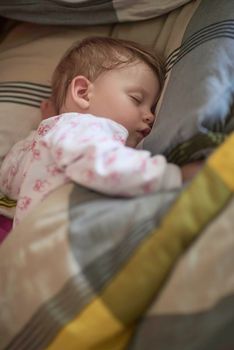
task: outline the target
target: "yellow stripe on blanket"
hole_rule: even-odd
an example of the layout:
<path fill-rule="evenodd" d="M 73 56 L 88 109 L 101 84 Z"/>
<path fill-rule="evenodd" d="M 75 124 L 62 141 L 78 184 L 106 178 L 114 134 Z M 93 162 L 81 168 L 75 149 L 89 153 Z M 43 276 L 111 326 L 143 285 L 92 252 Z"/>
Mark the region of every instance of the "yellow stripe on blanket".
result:
<path fill-rule="evenodd" d="M 125 350 L 129 341 L 136 322 L 143 316 L 150 304 L 162 287 L 176 261 L 202 231 L 219 213 L 232 196 L 230 189 L 231 173 L 233 174 L 233 164 L 229 155 L 233 148 L 233 138 L 228 140 L 214 154 L 204 168 L 179 196 L 161 222 L 159 227 L 152 232 L 137 248 L 121 270 L 117 272 L 99 294 L 93 302 L 86 306 L 82 312 L 73 320 L 64 327 L 47 350 L 75 350 L 79 349 L 86 350 Z M 223 168 L 225 174 L 223 178 Z"/>
<path fill-rule="evenodd" d="M 119 322 L 105 305 L 104 305 L 102 300 L 97 298 L 87 306 L 81 314 L 75 319 L 64 327 L 52 344 L 46 350 L 114 350 L 120 350 L 124 349 L 132 333 L 133 327 L 126 328 Z"/>
<path fill-rule="evenodd" d="M 231 135 L 223 145 L 219 147 L 217 151 L 212 155 L 208 161 L 208 165 L 218 173 L 218 174 L 229 188 L 233 191 L 234 191 L 234 133 L 231 134 Z"/>
<path fill-rule="evenodd" d="M 8 208 L 11 208 L 16 206 L 16 201 L 9 198 L 5 196 L 0 193 L 0 206 Z"/>

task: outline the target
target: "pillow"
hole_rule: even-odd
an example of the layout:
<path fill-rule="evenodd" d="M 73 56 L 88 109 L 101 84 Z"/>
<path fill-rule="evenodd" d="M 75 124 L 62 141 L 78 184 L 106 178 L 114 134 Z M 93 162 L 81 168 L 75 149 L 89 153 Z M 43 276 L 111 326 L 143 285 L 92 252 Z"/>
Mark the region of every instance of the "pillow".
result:
<path fill-rule="evenodd" d="M 27 136 L 29 132 L 37 127 L 41 119 L 40 108 L 41 100 L 50 96 L 50 82 L 52 73 L 55 67 L 67 48 L 75 42 L 91 35 L 112 36 L 141 42 L 162 52 L 165 50 L 170 34 L 173 30 L 173 22 L 177 15 L 177 10 L 163 17 L 157 18 L 151 20 L 134 23 L 127 23 L 114 25 L 78 27 L 46 26 L 29 23 L 19 22 L 11 23 L 11 29 L 0 45 L 0 165 L 3 158 L 14 143 Z"/>
<path fill-rule="evenodd" d="M 14 143 L 18 141 L 18 139 L 24 138 L 29 132 L 31 130 L 37 126 L 40 121 L 40 102 L 43 98 L 47 98 L 50 93 L 50 87 L 47 85 L 24 81 L 9 81 L 9 82 L 0 82 L 0 110 L 1 116 L 0 145 L 0 154 L 1 160 Z M 17 114 L 16 111 L 16 103 L 17 105 Z"/>
<path fill-rule="evenodd" d="M 168 56 L 167 63 L 168 74 L 156 121 L 152 132 L 145 141 L 143 147 L 154 153 L 162 153 L 172 162 L 181 165 L 191 161 L 205 157 L 211 153 L 226 137 L 233 129 L 233 118 L 230 112 L 233 101 L 234 87 L 234 32 L 233 28 L 234 20 L 234 4 L 233 0 L 217 1 L 204 0 L 200 4 L 186 29 L 181 45 Z"/>
<path fill-rule="evenodd" d="M 41 120 L 40 105 L 41 101 L 50 96 L 50 81 L 52 73 L 58 61 L 65 51 L 73 42 L 82 38 L 90 34 L 108 35 L 108 27 L 88 29 L 82 28 L 82 30 L 72 29 L 66 29 L 57 27 L 41 26 L 33 24 L 19 23 L 8 34 L 0 45 L 0 165 L 3 158 L 14 143 L 27 136 L 31 130 L 36 128 Z"/>
<path fill-rule="evenodd" d="M 189 11 L 193 12 L 194 3 L 190 3 L 168 14 L 150 20 L 133 23 L 127 23 L 101 26 L 73 27 L 45 26 L 29 23 L 10 21 L 1 23 L 2 29 L 0 48 L 0 166 L 4 157 L 13 144 L 27 136 L 31 130 L 36 128 L 41 120 L 40 106 L 41 100 L 49 97 L 50 93 L 50 82 L 52 73 L 60 58 L 68 47 L 74 42 L 90 35 L 112 36 L 137 41 L 149 46 L 162 53 L 167 52 L 168 48 L 174 47 L 175 42 L 174 33 L 178 27 L 182 30 L 189 19 Z M 11 201 L 9 207 L 9 199 L 0 194 L 1 198 L 0 209 L 0 213 L 12 217 L 14 214 L 14 202 Z"/>
<path fill-rule="evenodd" d="M 161 107 L 153 131 L 144 143 L 144 147 L 155 153 L 164 153 L 170 161 L 180 164 L 209 153 L 215 146 L 223 141 L 227 132 L 233 130 L 232 126 L 227 128 L 228 117 L 227 113 L 231 102 L 232 86 L 231 82 L 233 67 L 232 33 L 231 20 L 227 19 L 232 16 L 234 5 L 231 0 L 222 1 L 222 12 L 218 3 L 206 0 L 202 2 L 192 1 L 169 14 L 151 20 L 113 25 L 77 27 L 44 26 L 30 23 L 16 23 L 14 28 L 8 34 L 0 45 L 0 163 L 8 150 L 13 144 L 27 135 L 31 129 L 36 128 L 41 119 L 39 107 L 42 99 L 47 98 L 50 94 L 50 81 L 53 70 L 66 49 L 74 42 L 90 35 L 100 35 L 126 38 L 144 43 L 166 54 L 172 52 L 168 57 L 168 76 L 161 102 Z M 180 46 L 182 36 L 184 41 Z M 213 99 L 219 103 L 214 104 Z M 221 93 L 225 98 L 220 98 Z"/>
<path fill-rule="evenodd" d="M 9 18 L 43 24 L 64 25 L 89 25 L 106 24 L 122 22 L 143 20 L 156 17 L 175 9 L 182 5 L 191 1 L 191 0 L 161 0 L 133 1 L 111 0 L 107 1 L 73 0 L 55 0 L 39 1 L 11 0 L 10 4 L 5 3 L 0 5 L 0 13 L 1 15 Z"/>

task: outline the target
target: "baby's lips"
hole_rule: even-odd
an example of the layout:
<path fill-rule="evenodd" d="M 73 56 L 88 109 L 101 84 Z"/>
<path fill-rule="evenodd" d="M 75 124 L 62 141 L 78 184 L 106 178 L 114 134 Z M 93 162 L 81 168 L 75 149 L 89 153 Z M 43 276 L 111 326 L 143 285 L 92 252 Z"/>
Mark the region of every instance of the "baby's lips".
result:
<path fill-rule="evenodd" d="M 151 131 L 151 128 L 149 127 L 147 128 L 146 128 L 143 130 L 141 132 L 144 138 L 145 136 L 146 138 L 147 134 L 148 136 Z"/>

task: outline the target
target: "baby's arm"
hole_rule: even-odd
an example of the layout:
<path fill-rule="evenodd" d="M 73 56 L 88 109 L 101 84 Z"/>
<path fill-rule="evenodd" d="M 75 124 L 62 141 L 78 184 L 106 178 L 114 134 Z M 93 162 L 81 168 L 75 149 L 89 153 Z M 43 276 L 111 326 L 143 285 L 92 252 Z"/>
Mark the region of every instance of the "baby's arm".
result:
<path fill-rule="evenodd" d="M 26 158 L 29 152 L 31 146 L 33 132 L 25 139 L 20 141 L 12 147 L 12 148 L 8 153 L 3 162 L 0 171 L 0 190 L 6 195 L 13 199 L 17 199 L 20 189 L 22 183 L 24 179 L 26 168 L 24 168 Z M 40 106 L 42 119 L 46 119 L 55 115 L 55 109 L 51 100 L 47 99 L 42 101 Z"/>
<path fill-rule="evenodd" d="M 0 169 L 0 188 L 3 193 L 9 197 L 13 199 L 17 200 L 23 180 L 24 180 L 27 163 L 27 156 L 30 149 L 32 145 L 32 139 L 35 132 L 31 132 L 29 136 L 25 139 L 20 141 L 14 145 L 8 153 L 3 162 Z"/>
<path fill-rule="evenodd" d="M 138 195 L 163 189 L 169 189 L 181 186 L 182 182 L 180 169 L 176 166 L 168 163 L 164 157 L 160 155 L 151 157 L 150 152 L 142 150 L 137 150 L 124 146 L 127 136 L 127 131 L 117 124 L 112 121 L 103 118 L 91 117 L 87 115 L 74 118 L 66 116 L 59 123 L 57 129 L 47 135 L 45 140 L 58 167 L 63 169 L 68 178 L 82 185 L 104 193 L 131 196 Z M 121 137 L 126 138 L 121 141 Z"/>

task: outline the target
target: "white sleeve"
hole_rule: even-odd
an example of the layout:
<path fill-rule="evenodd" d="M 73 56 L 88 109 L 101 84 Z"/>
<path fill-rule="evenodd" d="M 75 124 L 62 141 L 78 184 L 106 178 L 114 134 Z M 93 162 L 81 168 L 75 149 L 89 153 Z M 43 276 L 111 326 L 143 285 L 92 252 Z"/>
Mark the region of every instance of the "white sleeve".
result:
<path fill-rule="evenodd" d="M 25 174 L 25 170 L 27 169 L 27 165 L 29 158 L 28 157 L 31 145 L 34 135 L 35 131 L 32 131 L 29 136 L 25 139 L 20 141 L 13 146 L 4 159 L 0 169 L 0 188 L 3 193 L 13 199 L 17 200 L 20 190 Z"/>
<path fill-rule="evenodd" d="M 74 119 L 70 118 L 69 120 L 64 118 L 59 123 L 59 125 L 46 135 L 45 140 L 58 167 L 63 169 L 68 178 L 84 186 L 107 194 L 132 196 L 155 191 L 162 189 L 169 189 L 181 186 L 181 175 L 178 167 L 167 163 L 166 159 L 160 155 L 151 157 L 150 152 L 142 150 L 136 150 L 125 146 L 124 144 L 128 135 L 126 129 L 114 122 L 104 118 L 91 117 L 86 116 Z"/>

